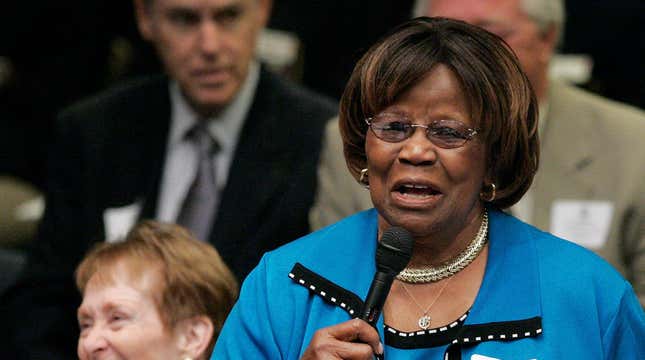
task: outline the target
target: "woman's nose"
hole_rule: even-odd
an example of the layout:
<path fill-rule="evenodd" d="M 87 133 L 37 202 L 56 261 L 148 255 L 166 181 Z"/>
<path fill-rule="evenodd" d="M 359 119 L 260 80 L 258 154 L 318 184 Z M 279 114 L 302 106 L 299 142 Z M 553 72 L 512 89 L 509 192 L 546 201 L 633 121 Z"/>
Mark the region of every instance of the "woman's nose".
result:
<path fill-rule="evenodd" d="M 399 156 L 401 162 L 417 165 L 429 165 L 434 163 L 437 159 L 436 146 L 428 139 L 426 129 L 421 127 L 417 127 L 409 138 L 403 141 L 402 147 Z"/>
<path fill-rule="evenodd" d="M 96 354 L 107 350 L 108 346 L 108 340 L 107 342 L 105 331 L 99 327 L 93 327 L 93 328 L 84 330 L 84 332 L 79 339 L 79 354 L 81 349 L 88 355 Z"/>

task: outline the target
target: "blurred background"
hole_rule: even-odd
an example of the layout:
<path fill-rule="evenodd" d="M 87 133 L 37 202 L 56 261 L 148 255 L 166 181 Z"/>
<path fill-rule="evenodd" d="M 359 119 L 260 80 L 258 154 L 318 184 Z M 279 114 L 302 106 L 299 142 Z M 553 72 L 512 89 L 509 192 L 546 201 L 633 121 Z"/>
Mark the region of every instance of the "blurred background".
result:
<path fill-rule="evenodd" d="M 9 253 L 19 250 L 29 242 L 42 207 L 39 192 L 43 184 L 46 152 L 55 115 L 60 109 L 81 98 L 133 77 L 161 71 L 154 52 L 139 36 L 134 21 L 132 2 L 128 0 L 69 0 L 65 1 L 37 0 L 28 1 L 4 0 L 0 16 L 0 248 Z M 395 25 L 411 17 L 412 0 L 275 0 L 269 30 L 258 47 L 263 59 L 283 74 L 319 92 L 338 100 L 355 62 L 369 45 Z M 560 56 L 554 64 L 554 74 L 574 81 L 577 85 L 611 98 L 645 108 L 645 0 L 567 0 L 566 5 L 568 17 Z"/>

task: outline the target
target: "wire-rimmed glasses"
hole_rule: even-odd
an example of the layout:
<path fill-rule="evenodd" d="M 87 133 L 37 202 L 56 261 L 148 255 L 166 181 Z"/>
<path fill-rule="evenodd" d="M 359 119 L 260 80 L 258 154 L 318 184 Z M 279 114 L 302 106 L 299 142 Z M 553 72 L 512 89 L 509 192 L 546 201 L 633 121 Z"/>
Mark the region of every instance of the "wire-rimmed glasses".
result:
<path fill-rule="evenodd" d="M 458 120 L 448 119 L 432 121 L 429 125 L 415 124 L 410 121 L 407 117 L 394 114 L 381 114 L 374 117 L 367 118 L 365 121 L 376 137 L 386 142 L 395 143 L 403 141 L 409 138 L 413 135 L 415 128 L 421 128 L 425 129 L 427 138 L 434 144 L 442 148 L 449 149 L 461 147 L 478 133 L 478 130 L 470 128 L 465 124 Z"/>

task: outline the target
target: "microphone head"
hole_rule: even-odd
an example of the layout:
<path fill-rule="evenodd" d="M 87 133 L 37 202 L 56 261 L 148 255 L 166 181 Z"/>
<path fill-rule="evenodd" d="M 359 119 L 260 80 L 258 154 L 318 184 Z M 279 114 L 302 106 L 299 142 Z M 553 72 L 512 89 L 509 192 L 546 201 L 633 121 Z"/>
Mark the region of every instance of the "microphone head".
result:
<path fill-rule="evenodd" d="M 401 227 L 389 227 L 383 234 L 378 244 L 376 255 L 376 264 L 378 271 L 386 272 L 392 275 L 396 275 L 402 271 L 410 261 L 414 242 L 412 235 L 405 229 Z"/>

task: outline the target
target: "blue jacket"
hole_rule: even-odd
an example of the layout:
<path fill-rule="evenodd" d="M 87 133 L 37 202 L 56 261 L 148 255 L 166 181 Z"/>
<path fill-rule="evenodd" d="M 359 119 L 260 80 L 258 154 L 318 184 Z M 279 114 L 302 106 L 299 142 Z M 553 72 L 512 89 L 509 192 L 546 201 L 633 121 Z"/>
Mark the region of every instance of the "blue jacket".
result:
<path fill-rule="evenodd" d="M 611 266 L 588 250 L 539 230 L 499 211 L 489 210 L 489 251 L 485 274 L 478 294 L 469 312 L 449 326 L 424 332 L 404 333 L 385 327 L 381 319 L 377 327 L 385 344 L 385 359 L 444 359 L 481 359 L 480 355 L 495 359 L 645 359 L 645 316 L 630 285 Z M 377 213 L 372 209 L 355 215 L 266 254 L 244 283 L 239 300 L 226 322 L 215 348 L 212 359 L 300 359 L 316 330 L 343 322 L 359 315 L 376 268 L 375 259 L 377 232 Z"/>

